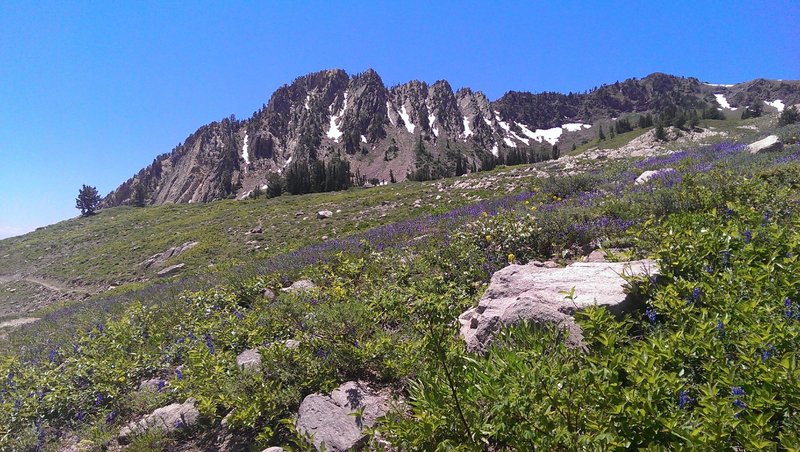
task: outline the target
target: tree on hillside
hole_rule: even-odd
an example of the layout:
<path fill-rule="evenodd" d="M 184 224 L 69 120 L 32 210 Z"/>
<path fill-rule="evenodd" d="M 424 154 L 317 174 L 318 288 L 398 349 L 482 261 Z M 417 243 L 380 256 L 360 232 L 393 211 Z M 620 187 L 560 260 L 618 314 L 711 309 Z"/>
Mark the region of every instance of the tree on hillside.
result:
<path fill-rule="evenodd" d="M 84 184 L 79 191 L 79 195 L 76 199 L 76 208 L 81 210 L 81 216 L 89 216 L 94 214 L 101 200 L 99 193 L 95 187 L 86 185 Z"/>
<path fill-rule="evenodd" d="M 144 187 L 141 183 L 137 182 L 133 190 L 132 204 L 137 207 L 144 207 L 146 204 L 146 192 Z"/>
<path fill-rule="evenodd" d="M 797 108 L 793 106 L 785 109 L 781 114 L 778 122 L 779 126 L 783 126 L 795 123 L 800 122 L 800 112 L 798 112 Z"/>

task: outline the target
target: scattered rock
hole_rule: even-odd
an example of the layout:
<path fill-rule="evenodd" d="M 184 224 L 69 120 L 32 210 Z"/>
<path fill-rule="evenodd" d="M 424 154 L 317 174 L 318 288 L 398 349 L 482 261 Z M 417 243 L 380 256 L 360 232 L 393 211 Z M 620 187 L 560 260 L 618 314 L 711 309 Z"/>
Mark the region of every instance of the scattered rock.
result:
<path fill-rule="evenodd" d="M 306 397 L 300 405 L 297 423 L 297 428 L 300 433 L 310 438 L 317 450 L 338 451 L 346 451 L 363 447 L 367 438 L 363 431 L 365 427 L 373 427 L 379 418 L 383 417 L 389 410 L 389 398 L 371 391 L 365 384 L 351 381 L 343 384 L 329 395 L 313 394 Z M 363 409 L 362 414 L 358 416 L 354 415 L 355 412 Z"/>
<path fill-rule="evenodd" d="M 150 390 L 148 391 L 158 392 L 163 388 L 166 383 L 163 379 L 149 379 L 141 382 L 138 388 L 139 391 Z"/>
<path fill-rule="evenodd" d="M 262 296 L 266 299 L 271 301 L 275 299 L 275 294 L 271 289 L 267 288 L 262 291 Z"/>
<path fill-rule="evenodd" d="M 770 152 L 775 151 L 779 151 L 783 149 L 783 144 L 776 135 L 771 135 L 763 139 L 755 142 L 747 146 L 750 152 L 751 153 Z"/>
<path fill-rule="evenodd" d="M 656 272 L 657 268 L 653 261 L 642 260 L 620 263 L 577 262 L 562 268 L 539 267 L 534 264 L 520 265 L 511 265 L 500 270 L 493 275 L 489 286 L 477 306 L 464 312 L 459 318 L 461 333 L 470 351 L 483 351 L 501 326 L 510 325 L 525 320 L 558 324 L 568 332 L 568 344 L 573 347 L 582 347 L 582 331 L 570 315 L 576 311 L 595 304 L 608 307 L 616 315 L 636 307 L 637 300 L 625 293 L 626 281 L 620 275 L 638 275 Z M 575 300 L 566 300 L 563 292 L 568 292 L 575 287 Z"/>
<path fill-rule="evenodd" d="M 260 367 L 262 358 L 259 352 L 255 349 L 250 349 L 244 351 L 236 357 L 236 361 L 237 365 L 244 370 L 258 370 Z"/>
<path fill-rule="evenodd" d="M 170 433 L 178 429 L 194 426 L 198 421 L 200 416 L 199 411 L 195 408 L 196 399 L 190 398 L 183 403 L 175 403 L 157 409 L 140 420 L 132 422 L 120 430 L 119 439 L 120 444 L 126 444 L 131 434 L 147 431 L 153 429 L 160 429 L 168 433 Z"/>
<path fill-rule="evenodd" d="M 284 342 L 285 347 L 288 349 L 297 349 L 300 345 L 300 341 L 298 341 L 293 339 L 289 339 Z"/>
<path fill-rule="evenodd" d="M 175 257 L 196 246 L 199 242 L 193 241 L 195 242 L 187 242 L 175 247 L 171 248 L 166 251 L 154 255 L 139 264 L 145 268 L 153 266 L 157 267 L 163 265 L 169 258 Z"/>
<path fill-rule="evenodd" d="M 676 170 L 672 168 L 665 168 L 657 170 L 652 170 L 644 171 L 635 181 L 635 185 L 640 185 L 644 184 L 648 182 L 652 179 L 658 177 L 668 174 L 674 173 Z"/>
<path fill-rule="evenodd" d="M 280 447 L 270 447 L 268 448 L 263 450 L 262 452 L 284 452 L 284 448 Z"/>
<path fill-rule="evenodd" d="M 0 322 L 0 328 L 11 327 L 15 327 L 27 324 L 32 323 L 40 319 L 31 317 L 29 318 L 21 318 Z"/>
<path fill-rule="evenodd" d="M 180 264 L 173 265 L 165 268 L 157 272 L 157 276 L 161 277 L 168 276 L 177 272 L 186 266 L 185 265 L 184 263 L 178 263 Z"/>
<path fill-rule="evenodd" d="M 306 279 L 302 280 L 299 280 L 295 282 L 290 286 L 286 288 L 281 289 L 282 291 L 291 293 L 302 292 L 314 289 L 317 287 L 312 281 Z"/>
<path fill-rule="evenodd" d="M 585 258 L 585 262 L 606 262 L 606 253 L 600 250 L 594 250 Z"/>
<path fill-rule="evenodd" d="M 330 218 L 333 216 L 333 212 L 329 210 L 323 210 L 317 212 L 317 219 L 325 219 Z"/>
<path fill-rule="evenodd" d="M 250 234 L 262 234 L 263 232 L 263 228 L 260 226 L 254 228 L 249 231 Z"/>

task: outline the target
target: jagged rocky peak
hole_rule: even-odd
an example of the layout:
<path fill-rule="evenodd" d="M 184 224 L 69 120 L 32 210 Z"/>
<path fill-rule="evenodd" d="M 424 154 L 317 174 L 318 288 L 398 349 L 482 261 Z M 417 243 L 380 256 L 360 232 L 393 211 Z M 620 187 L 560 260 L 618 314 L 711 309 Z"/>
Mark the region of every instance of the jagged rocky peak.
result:
<path fill-rule="evenodd" d="M 439 176 L 456 174 L 458 168 L 480 169 L 497 161 L 518 161 L 523 156 L 549 156 L 552 146 L 568 146 L 593 137 L 592 125 L 629 113 L 658 112 L 668 108 L 702 108 L 729 101 L 733 107 L 762 102 L 773 110 L 800 102 L 800 81 L 756 80 L 735 85 L 711 85 L 694 79 L 657 73 L 597 87 L 582 93 L 531 93 L 512 90 L 493 102 L 481 92 L 464 87 L 455 92 L 445 79 L 431 84 L 416 80 L 386 88 L 379 74 L 370 68 L 353 76 L 338 68 L 306 74 L 275 90 L 267 103 L 249 119 L 240 121 L 230 117 L 201 127 L 168 154 L 162 154 L 104 199 L 104 207 L 134 202 L 134 196 L 144 197 L 144 203 L 203 202 L 229 197 L 242 198 L 256 188 L 264 188 L 272 174 L 284 174 L 289 166 L 341 158 L 349 161 L 351 169 L 364 177 L 377 180 L 402 179 L 408 174 Z"/>

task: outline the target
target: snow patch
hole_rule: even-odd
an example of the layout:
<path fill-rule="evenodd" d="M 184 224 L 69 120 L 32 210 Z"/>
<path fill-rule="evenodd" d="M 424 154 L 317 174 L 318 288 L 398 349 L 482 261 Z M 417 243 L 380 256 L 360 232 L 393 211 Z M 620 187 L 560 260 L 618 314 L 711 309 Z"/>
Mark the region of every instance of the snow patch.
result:
<path fill-rule="evenodd" d="M 247 133 L 246 133 L 242 150 L 242 157 L 245 162 L 245 173 L 247 169 L 247 167 L 250 163 L 248 149 L 248 141 L 249 137 Z"/>
<path fill-rule="evenodd" d="M 465 139 L 466 138 L 472 135 L 473 135 L 473 133 L 470 127 L 469 119 L 465 116 L 463 118 L 464 131 L 463 135 Z"/>
<path fill-rule="evenodd" d="M 415 129 L 415 125 L 412 123 L 409 115 L 406 109 L 405 105 L 403 105 L 399 113 L 405 124 L 406 129 L 407 128 L 408 132 L 413 134 Z"/>
<path fill-rule="evenodd" d="M 504 121 L 498 120 L 498 124 L 499 124 L 501 128 L 503 128 L 506 132 L 507 134 L 510 130 L 510 125 Z"/>
<path fill-rule="evenodd" d="M 499 157 L 499 151 L 497 143 L 495 143 L 491 149 L 491 153 L 496 157 Z"/>
<path fill-rule="evenodd" d="M 729 109 L 733 111 L 734 111 L 738 108 L 731 107 L 726 98 L 724 94 L 716 93 L 714 95 L 718 103 L 722 108 Z"/>
<path fill-rule="evenodd" d="M 439 135 L 439 130 L 435 127 L 433 127 L 433 125 L 436 120 L 436 116 L 432 114 L 428 116 L 429 127 L 430 126 L 432 131 L 437 138 Z"/>
<path fill-rule="evenodd" d="M 366 143 L 367 143 L 367 140 L 365 136 L 363 135 L 360 136 L 361 142 Z"/>
<path fill-rule="evenodd" d="M 306 110 L 310 110 L 309 104 L 310 94 L 308 94 L 305 99 L 304 102 L 304 107 Z"/>
<path fill-rule="evenodd" d="M 522 129 L 523 134 L 532 139 L 537 139 L 536 134 L 532 131 L 525 125 L 521 123 L 517 122 L 516 121 L 516 125 Z"/>
<path fill-rule="evenodd" d="M 538 129 L 535 131 L 535 135 L 534 139 L 540 142 L 545 141 L 552 145 L 556 144 L 563 131 L 562 127 L 556 127 L 549 129 Z"/>
<path fill-rule="evenodd" d="M 337 122 L 343 115 L 347 106 L 347 92 L 345 92 L 344 97 L 343 104 L 341 110 L 336 114 L 331 115 L 330 120 L 329 129 L 326 134 L 327 137 L 337 142 L 343 133 L 339 128 Z M 329 111 L 332 109 L 333 105 L 329 106 Z"/>
<path fill-rule="evenodd" d="M 587 129 L 592 127 L 592 126 L 588 124 L 576 123 L 568 123 L 562 125 L 562 128 L 569 132 L 573 132 L 581 130 L 582 128 L 586 128 Z"/>
<path fill-rule="evenodd" d="M 778 99 L 772 102 L 764 101 L 764 103 L 775 108 L 780 112 L 784 112 L 785 105 L 782 100 Z"/>
<path fill-rule="evenodd" d="M 519 141 L 523 142 L 526 146 L 529 145 L 529 139 L 525 138 L 519 136 L 516 132 L 512 131 L 511 134 L 513 137 Z"/>
<path fill-rule="evenodd" d="M 394 126 L 396 125 L 392 117 L 391 113 L 393 109 L 392 108 L 390 101 L 387 101 L 386 103 L 387 115 L 392 126 Z"/>
<path fill-rule="evenodd" d="M 732 84 L 722 84 L 710 83 L 706 83 L 707 86 L 719 87 L 723 87 L 727 88 L 735 86 Z"/>
<path fill-rule="evenodd" d="M 509 138 L 508 137 L 504 137 L 503 139 L 506 145 L 510 146 L 508 147 L 516 148 L 517 146 L 515 142 Z"/>
<path fill-rule="evenodd" d="M 491 127 L 492 124 L 491 123 L 487 118 L 484 117 L 482 118 L 485 123 L 489 126 Z"/>

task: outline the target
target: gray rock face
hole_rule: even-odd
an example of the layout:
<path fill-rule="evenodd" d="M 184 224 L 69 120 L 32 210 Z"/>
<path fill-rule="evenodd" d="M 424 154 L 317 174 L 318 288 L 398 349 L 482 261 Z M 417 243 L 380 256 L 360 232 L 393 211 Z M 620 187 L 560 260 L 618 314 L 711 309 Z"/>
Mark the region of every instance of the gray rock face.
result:
<path fill-rule="evenodd" d="M 286 288 L 281 289 L 282 291 L 292 293 L 303 292 L 314 289 L 317 287 L 312 281 L 305 279 L 296 281 L 290 286 Z"/>
<path fill-rule="evenodd" d="M 164 264 L 169 259 L 177 256 L 195 247 L 199 242 L 193 241 L 195 242 L 187 242 L 175 247 L 173 247 L 161 253 L 151 256 L 140 264 L 142 266 L 146 269 L 152 267 L 158 267 Z"/>
<path fill-rule="evenodd" d="M 776 135 L 771 135 L 763 139 L 755 142 L 747 146 L 750 152 L 751 153 L 770 152 L 775 151 L 779 151 L 783 149 L 783 144 Z"/>
<path fill-rule="evenodd" d="M 244 351 L 237 356 L 236 360 L 237 366 L 245 370 L 258 370 L 261 365 L 262 358 L 259 352 L 255 349 L 250 349 Z"/>
<path fill-rule="evenodd" d="M 641 185 L 645 184 L 654 178 L 673 173 L 676 171 L 672 168 L 664 168 L 657 170 L 652 170 L 644 171 L 635 181 L 635 185 Z"/>
<path fill-rule="evenodd" d="M 459 318 L 461 333 L 470 351 L 483 351 L 499 328 L 525 320 L 558 324 L 569 333 L 567 343 L 574 347 L 581 347 L 583 338 L 580 328 L 571 316 L 576 311 L 595 304 L 608 308 L 617 315 L 635 307 L 636 302 L 624 292 L 626 282 L 620 275 L 655 274 L 657 267 L 653 261 L 642 260 L 622 263 L 594 262 L 577 262 L 563 268 L 547 268 L 534 265 L 511 265 L 500 270 L 493 275 L 489 286 L 477 307 L 465 311 Z M 563 292 L 568 292 L 575 287 L 575 300 L 566 300 Z"/>
<path fill-rule="evenodd" d="M 297 423 L 297 428 L 300 433 L 310 437 L 317 450 L 335 451 L 344 451 L 363 446 L 366 437 L 363 433 L 363 428 L 374 426 L 379 418 L 385 416 L 389 408 L 389 399 L 373 392 L 368 387 L 361 383 L 351 381 L 343 384 L 329 395 L 313 394 L 306 397 L 300 405 Z M 353 415 L 357 410 L 364 408 L 361 417 Z"/>
<path fill-rule="evenodd" d="M 165 268 L 157 272 L 157 276 L 162 277 L 168 276 L 178 272 L 180 270 L 185 267 L 185 263 L 178 263 L 180 264 L 173 265 Z"/>
<path fill-rule="evenodd" d="M 325 219 L 330 218 L 333 216 L 333 212 L 329 210 L 323 210 L 317 212 L 317 219 Z"/>
<path fill-rule="evenodd" d="M 200 417 L 200 413 L 195 407 L 196 399 L 190 398 L 183 403 L 176 403 L 163 407 L 157 409 L 140 420 L 132 422 L 120 430 L 119 437 L 120 444 L 125 444 L 132 434 L 144 432 L 153 429 L 160 429 L 168 433 L 170 433 L 181 428 L 190 427 L 196 424 Z"/>

